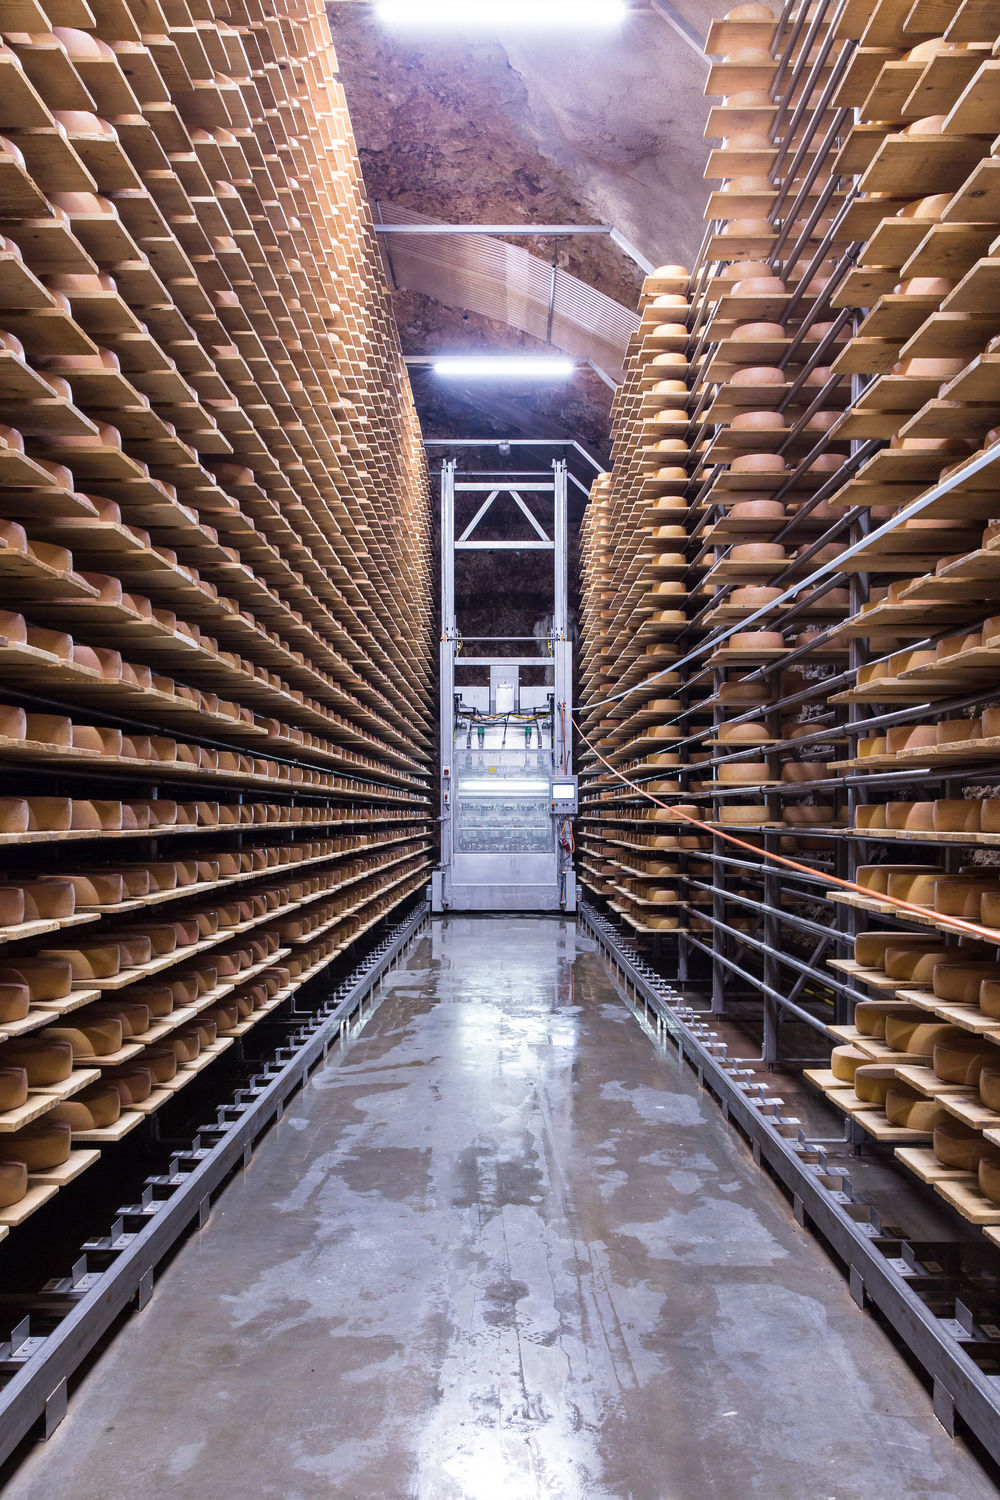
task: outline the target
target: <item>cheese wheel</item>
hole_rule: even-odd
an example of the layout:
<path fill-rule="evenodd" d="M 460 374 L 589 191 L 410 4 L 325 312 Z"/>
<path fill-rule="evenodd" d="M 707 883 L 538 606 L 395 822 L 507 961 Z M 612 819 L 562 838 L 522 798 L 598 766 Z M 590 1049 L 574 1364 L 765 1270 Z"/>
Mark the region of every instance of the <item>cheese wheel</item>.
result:
<path fill-rule="evenodd" d="M 28 1189 L 27 1166 L 24 1161 L 2 1161 L 0 1165 L 0 1208 L 11 1207 L 25 1197 Z"/>
<path fill-rule="evenodd" d="M 925 1133 L 932 1133 L 936 1126 L 945 1122 L 949 1117 L 947 1111 L 933 1099 L 926 1098 L 898 1080 L 887 1091 L 883 1106 L 889 1123 L 894 1126 L 919 1130 Z"/>
<path fill-rule="evenodd" d="M 943 1165 L 965 1171 L 977 1172 L 980 1158 L 989 1146 L 980 1133 L 954 1119 L 950 1118 L 935 1126 L 933 1132 L 933 1149 L 936 1157 Z"/>
<path fill-rule="evenodd" d="M 2 1046 L 2 1062 L 4 1067 L 22 1068 L 26 1071 L 28 1086 L 32 1088 L 41 1088 L 64 1081 L 70 1076 L 73 1066 L 73 1049 L 67 1040 L 36 1035 L 10 1039 Z"/>
<path fill-rule="evenodd" d="M 756 721 L 749 721 L 744 723 L 728 724 L 723 724 L 719 726 L 717 737 L 722 743 L 747 744 L 756 744 L 765 743 L 770 737 L 766 724 Z"/>
<path fill-rule="evenodd" d="M 881 1105 L 884 1101 L 889 1088 L 895 1081 L 895 1065 L 875 1064 L 868 1062 L 856 1068 L 854 1075 L 854 1085 L 855 1093 L 860 1100 Z"/>
<path fill-rule="evenodd" d="M 932 1054 L 932 1065 L 937 1076 L 944 1081 L 966 1086 L 977 1085 L 984 1060 L 991 1060 L 1000 1055 L 983 1037 L 967 1032 L 960 1032 L 955 1036 L 936 1042 Z"/>
<path fill-rule="evenodd" d="M 141 1054 L 137 1060 L 105 1071 L 104 1078 L 109 1085 L 114 1088 L 122 1108 L 127 1109 L 148 1099 L 153 1089 L 153 1079 L 151 1070 L 145 1063 L 145 1055 Z"/>
<path fill-rule="evenodd" d="M 201 1050 L 201 1038 L 196 1032 L 176 1031 L 167 1040 L 167 1044 L 174 1050 L 179 1067 L 194 1062 L 198 1057 Z"/>
<path fill-rule="evenodd" d="M 14 982 L 0 982 L 0 1024 L 23 1020 L 29 1013 L 31 997 L 27 984 Z"/>
<path fill-rule="evenodd" d="M 117 976 L 121 968 L 121 952 L 117 943 L 80 949 L 45 949 L 45 956 L 68 964 L 73 980 L 81 983 L 97 978 L 108 978 Z"/>
<path fill-rule="evenodd" d="M 25 1126 L 12 1134 L 0 1135 L 0 1162 L 23 1162 L 29 1172 L 48 1170 L 63 1164 L 68 1160 L 71 1148 L 71 1130 L 69 1124 L 51 1117 L 50 1113 Z"/>
<path fill-rule="evenodd" d="M 721 808 L 719 814 L 719 822 L 726 824 L 748 826 L 756 826 L 768 820 L 768 810 L 766 804 L 750 804 L 739 806 L 729 806 Z"/>
<path fill-rule="evenodd" d="M 980 831 L 982 802 L 974 798 L 936 800 L 933 806 L 933 827 L 935 831 L 964 832 Z"/>
<path fill-rule="evenodd" d="M 934 968 L 941 962 L 946 962 L 955 957 L 956 950 L 943 944 L 923 949 L 894 947 L 886 949 L 883 967 L 888 977 L 917 986 L 932 984 Z"/>
<path fill-rule="evenodd" d="M 117 1020 L 121 1025 L 124 1040 L 142 1035 L 149 1030 L 151 1022 L 151 1013 L 147 1005 L 141 1000 L 127 992 L 122 995 L 112 995 L 99 1002 L 87 1007 L 85 1014 L 88 1020 Z"/>
<path fill-rule="evenodd" d="M 742 342 L 765 341 L 776 339 L 785 339 L 787 336 L 785 328 L 778 322 L 759 321 L 738 326 L 733 331 L 731 337 L 734 342 Z"/>
<path fill-rule="evenodd" d="M 940 999 L 959 1004 L 978 1005 L 982 980 L 989 979 L 1000 982 L 1000 964 L 987 962 L 962 963 L 955 961 L 946 961 L 934 965 L 932 984 L 934 994 Z"/>
<path fill-rule="evenodd" d="M 992 1051 L 989 1056 L 984 1058 L 978 1080 L 980 1099 L 984 1106 L 1000 1112 L 1000 1055 L 995 1055 Z"/>
<path fill-rule="evenodd" d="M 885 1005 L 876 1001 L 864 1001 L 858 1003 L 855 1008 L 855 1027 L 860 1034 L 884 1040 L 887 1011 Z"/>
<path fill-rule="evenodd" d="M 154 1085 L 159 1085 L 170 1081 L 176 1074 L 178 1062 L 177 1054 L 174 1048 L 168 1045 L 146 1047 L 141 1054 L 141 1064 L 149 1070 Z"/>
<path fill-rule="evenodd" d="M 780 631 L 762 631 L 735 632 L 725 644 L 732 650 L 749 651 L 782 649 L 784 645 L 784 638 Z"/>
<path fill-rule="evenodd" d="M 937 1044 L 965 1034 L 955 1027 L 928 1017 L 922 1010 L 891 1013 L 886 1017 L 885 1038 L 887 1044 L 895 1050 L 921 1056 L 931 1057 Z"/>
<path fill-rule="evenodd" d="M 788 469 L 787 460 L 775 453 L 753 453 L 740 455 L 731 462 L 730 469 L 733 474 L 785 474 Z"/>
<path fill-rule="evenodd" d="M 1000 887 L 995 880 L 979 880 L 971 878 L 956 877 L 939 880 L 935 883 L 933 903 L 936 913 L 974 920 L 980 919 L 984 898 L 990 895 L 1000 908 Z"/>
<path fill-rule="evenodd" d="M 0 1066 L 0 1112 L 18 1108 L 26 1102 L 28 1090 L 28 1078 L 26 1070 L 20 1066 Z"/>
<path fill-rule="evenodd" d="M 985 1016 L 995 1019 L 1000 1019 L 1000 983 L 994 980 L 986 979 L 981 982 L 978 1001 L 979 1007 Z"/>
<path fill-rule="evenodd" d="M 748 366 L 734 371 L 730 379 L 730 383 L 735 386 L 782 386 L 788 383 L 788 375 L 780 367 L 770 366 L 756 367 Z"/>
<path fill-rule="evenodd" d="M 48 1116 L 67 1123 L 73 1132 L 78 1132 L 109 1127 L 119 1119 L 121 1112 L 121 1103 L 117 1090 L 103 1082 L 87 1088 L 79 1094 L 55 1107 Z"/>
<path fill-rule="evenodd" d="M 886 826 L 891 829 L 931 830 L 933 823 L 933 811 L 934 805 L 932 801 L 920 802 L 891 802 L 886 805 Z"/>
<path fill-rule="evenodd" d="M 68 1041 L 72 1048 L 74 1057 L 89 1057 L 109 1055 L 120 1050 L 123 1044 L 122 1021 L 115 1019 L 90 1021 L 74 1015 L 72 1025 L 46 1028 L 42 1035 L 47 1039 Z"/>
<path fill-rule="evenodd" d="M 224 1001 L 212 1007 L 203 1013 L 203 1018 L 216 1026 L 217 1034 L 230 1030 L 240 1022 L 239 1009 L 232 997 L 227 997 Z M 676 899 L 675 895 L 671 894 L 669 899 Z"/>
<path fill-rule="evenodd" d="M 935 866 L 911 865 L 859 865 L 856 872 L 857 883 L 871 891 L 884 894 L 888 891 L 891 877 L 898 875 L 904 880 L 913 878 L 922 873 L 929 873 L 936 877 L 941 874 L 940 868 Z"/>
<path fill-rule="evenodd" d="M 866 1065 L 870 1060 L 865 1053 L 854 1047 L 845 1044 L 834 1047 L 831 1054 L 830 1065 L 834 1077 L 841 1081 L 848 1082 L 853 1082 L 855 1071 L 860 1066 Z"/>
<path fill-rule="evenodd" d="M 914 949 L 919 952 L 931 945 L 932 940 L 928 936 L 888 931 L 870 931 L 857 934 L 854 943 L 854 955 L 856 962 L 865 967 L 883 968 L 886 950 L 897 947 Z"/>
<path fill-rule="evenodd" d="M 979 1158 L 977 1173 L 978 1186 L 983 1195 L 994 1202 L 1000 1203 L 1000 1151 L 994 1146 L 987 1146 Z"/>
<path fill-rule="evenodd" d="M 992 928 L 1000 928 L 1000 892 L 987 889 L 981 893 L 978 915 L 983 925 Z"/>

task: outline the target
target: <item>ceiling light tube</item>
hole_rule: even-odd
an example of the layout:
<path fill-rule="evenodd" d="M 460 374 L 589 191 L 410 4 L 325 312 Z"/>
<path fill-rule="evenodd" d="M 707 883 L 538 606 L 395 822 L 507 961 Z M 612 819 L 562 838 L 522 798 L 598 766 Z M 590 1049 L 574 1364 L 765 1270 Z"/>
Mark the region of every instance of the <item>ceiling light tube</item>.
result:
<path fill-rule="evenodd" d="M 480 27 L 519 28 L 565 27 L 577 30 L 607 28 L 620 25 L 629 10 L 625 0 L 376 0 L 375 11 L 380 23 L 395 27 L 421 27 L 448 26 L 466 30 Z"/>
<path fill-rule="evenodd" d="M 475 356 L 455 355 L 434 359 L 433 367 L 435 374 L 443 378 L 470 379 L 557 381 L 571 378 L 577 367 L 571 359 L 540 356 Z"/>

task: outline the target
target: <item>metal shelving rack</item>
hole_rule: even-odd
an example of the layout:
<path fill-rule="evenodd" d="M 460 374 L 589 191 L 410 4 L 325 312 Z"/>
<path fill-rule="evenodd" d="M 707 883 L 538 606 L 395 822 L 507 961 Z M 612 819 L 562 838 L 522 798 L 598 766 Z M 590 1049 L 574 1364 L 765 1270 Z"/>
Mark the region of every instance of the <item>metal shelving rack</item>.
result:
<path fill-rule="evenodd" d="M 704 832 L 631 792 L 586 750 L 581 800 L 582 882 L 607 918 L 601 930 L 616 949 L 643 952 L 652 972 L 671 977 L 679 1027 L 713 1025 L 760 1042 L 755 1074 L 809 1079 L 818 1120 L 830 1103 L 844 1124 L 843 1156 L 873 1157 L 950 1218 L 949 1258 L 971 1287 L 979 1408 L 966 1419 L 991 1444 L 997 1343 L 983 1326 L 995 1301 L 1000 1208 L 977 1187 L 975 1174 L 940 1171 L 929 1132 L 890 1129 L 878 1110 L 860 1111 L 850 1081 L 829 1072 L 830 1045 L 847 1042 L 898 1077 L 891 1050 L 852 1028 L 858 1002 L 908 1005 L 995 1044 L 1000 1024 L 930 993 L 899 995 L 888 975 L 853 960 L 859 931 L 926 933 L 956 943 L 945 913 L 926 919 L 835 888 L 835 880 L 864 883 L 868 865 L 925 862 L 953 877 L 975 858 L 1000 875 L 991 834 L 869 824 L 871 806 L 988 796 L 1000 783 L 1000 742 L 981 737 L 899 752 L 862 743 L 892 730 L 967 717 L 998 703 L 991 627 L 981 648 L 948 639 L 987 620 L 1000 595 L 988 522 L 999 445 L 991 445 L 1000 405 L 988 342 L 1000 324 L 986 289 L 996 261 L 976 216 L 995 215 L 993 136 L 981 102 L 994 86 L 996 17 L 968 2 L 942 12 L 890 1 L 824 0 L 813 6 L 790 2 L 775 22 L 718 20 L 710 36 L 713 151 L 707 175 L 726 179 L 689 280 L 682 369 L 653 364 L 665 343 L 650 311 L 663 288 L 662 272 L 647 280 L 642 319 L 615 414 L 614 469 L 596 483 L 584 537 L 583 730 L 605 758 L 640 784 L 672 780 L 656 794 L 705 823 Z M 657 519 L 684 522 L 683 622 L 663 630 L 662 678 L 628 676 L 636 625 L 624 603 L 653 610 Z M 669 918 L 655 925 L 621 894 L 624 861 L 653 856 L 671 861 Z M 926 1087 L 988 1150 L 1000 1145 L 1000 1122 L 971 1089 L 942 1092 L 926 1057 Z M 640 723 L 655 693 L 672 695 L 656 726 L 677 763 L 667 772 L 648 763 L 620 731 Z M 943 640 L 946 667 L 917 663 L 888 687 L 864 685 L 876 668 L 898 673 L 900 652 L 933 652 Z M 660 374 L 685 378 L 687 423 L 655 425 L 655 413 L 685 400 L 657 389 Z M 904 362 L 931 357 L 946 335 L 962 355 L 951 377 Z M 790 372 L 773 397 L 759 376 L 748 389 L 731 376 L 742 367 Z M 771 522 L 732 506 L 743 497 L 785 504 Z M 957 1382 L 944 1374 L 935 1388 L 937 1412 L 947 1421 Z M 785 547 L 750 563 L 734 550 L 754 541 Z M 782 426 L 733 422 L 743 412 L 784 413 Z M 755 704 L 726 699 L 735 682 L 766 690 Z M 623 551 L 619 539 L 629 524 L 643 531 L 645 546 Z M 960 434 L 965 450 L 908 443 Z M 964 52 L 928 46 L 947 22 L 944 41 L 965 43 Z M 789 772 L 788 765 L 814 757 L 825 770 Z M 763 730 L 738 743 L 730 731 L 759 722 Z M 686 487 L 656 464 L 685 464 Z M 770 454 L 770 467 L 735 463 L 750 454 Z M 713 835 L 729 831 L 755 847 L 743 850 Z M 776 638 L 740 643 L 731 636 L 765 631 Z M 956 1332 L 940 1322 L 934 1336 L 945 1346 Z M 798 871 L 767 860 L 774 853 L 795 859 Z M 947 276 L 935 291 L 913 277 Z M 730 278 L 730 264 L 760 262 Z M 830 817 L 801 811 L 827 804 Z M 767 140 L 746 135 L 763 122 Z"/>

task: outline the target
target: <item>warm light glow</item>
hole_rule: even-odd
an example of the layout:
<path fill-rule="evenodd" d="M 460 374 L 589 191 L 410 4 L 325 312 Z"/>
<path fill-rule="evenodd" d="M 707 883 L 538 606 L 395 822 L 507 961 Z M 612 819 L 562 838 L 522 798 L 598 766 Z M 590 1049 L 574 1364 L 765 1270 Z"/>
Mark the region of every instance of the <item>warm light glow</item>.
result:
<path fill-rule="evenodd" d="M 435 359 L 433 367 L 436 374 L 445 378 L 460 378 L 504 380 L 563 380 L 572 377 L 576 367 L 572 360 L 539 356 L 451 356 Z"/>
<path fill-rule="evenodd" d="M 562 27 L 576 29 L 610 27 L 620 24 L 627 13 L 626 0 L 376 0 L 375 11 L 379 20 L 387 26 L 452 26 L 463 30 L 484 26 L 506 29 L 514 27 Z"/>
<path fill-rule="evenodd" d="M 548 794 L 549 782 L 530 779 L 499 779 L 492 780 L 484 779 L 461 779 L 459 786 L 460 794 L 487 795 L 499 796 L 533 794 L 541 796 Z"/>

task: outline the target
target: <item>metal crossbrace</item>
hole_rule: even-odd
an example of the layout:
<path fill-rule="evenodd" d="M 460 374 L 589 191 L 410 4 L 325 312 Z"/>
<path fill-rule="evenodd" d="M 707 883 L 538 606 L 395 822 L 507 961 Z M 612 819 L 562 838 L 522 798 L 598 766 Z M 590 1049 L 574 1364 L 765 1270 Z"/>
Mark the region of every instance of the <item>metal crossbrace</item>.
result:
<path fill-rule="evenodd" d="M 970 1308 L 951 1293 L 955 1315 L 940 1318 L 916 1290 L 934 1283 L 944 1286 L 949 1266 L 966 1250 L 975 1262 L 975 1247 L 956 1244 L 924 1246 L 908 1242 L 898 1230 L 883 1225 L 877 1209 L 856 1199 L 849 1175 L 828 1156 L 826 1146 L 847 1144 L 808 1139 L 797 1119 L 783 1114 L 783 1103 L 772 1096 L 711 1029 L 711 1014 L 694 1009 L 587 900 L 580 900 L 577 919 L 588 930 L 623 985 L 627 1005 L 659 1042 L 671 1041 L 721 1106 L 722 1114 L 749 1139 L 755 1162 L 765 1164 L 791 1196 L 796 1219 L 823 1239 L 846 1269 L 852 1296 L 860 1308 L 876 1307 L 931 1380 L 934 1414 L 952 1436 L 959 1418 L 991 1454 L 1000 1451 L 1000 1381 L 985 1372 L 971 1350 L 992 1361 L 1000 1344 L 1000 1328 L 978 1321 Z"/>
<path fill-rule="evenodd" d="M 258 1138 L 282 1117 L 286 1103 L 336 1045 L 344 1046 L 363 1029 L 381 1002 L 386 974 L 396 966 L 429 921 L 429 906 L 423 901 L 389 932 L 311 1016 L 295 1028 L 247 1084 L 237 1089 L 231 1101 L 217 1108 L 215 1122 L 201 1126 L 188 1145 L 172 1154 L 166 1173 L 149 1177 L 136 1203 L 121 1207 L 107 1234 L 86 1243 L 69 1276 L 51 1281 L 38 1296 L 16 1299 L 48 1323 L 58 1319 L 52 1332 L 33 1337 L 29 1311 L 0 1345 L 0 1376 L 11 1376 L 0 1392 L 0 1462 L 7 1460 L 40 1419 L 48 1438 L 66 1413 L 69 1381 L 117 1318 L 132 1305 L 141 1310 L 152 1295 L 156 1267 L 195 1221 L 200 1227 L 207 1221 L 213 1196 L 233 1172 L 248 1164 Z"/>

